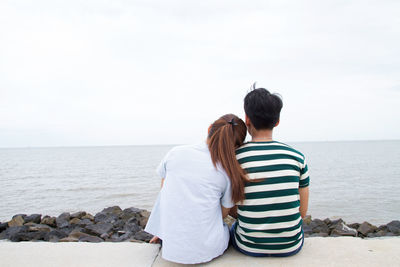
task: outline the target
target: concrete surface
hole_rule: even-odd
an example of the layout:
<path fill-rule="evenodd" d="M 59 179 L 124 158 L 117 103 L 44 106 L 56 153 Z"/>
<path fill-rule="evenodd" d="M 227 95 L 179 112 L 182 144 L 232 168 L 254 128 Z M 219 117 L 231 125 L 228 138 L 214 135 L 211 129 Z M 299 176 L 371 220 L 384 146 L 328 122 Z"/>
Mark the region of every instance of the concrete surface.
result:
<path fill-rule="evenodd" d="M 284 258 L 258 258 L 246 256 L 236 251 L 232 248 L 228 249 L 223 255 L 206 264 L 192 265 L 193 266 L 205 266 L 209 267 L 216 266 L 232 267 L 273 266 L 366 266 L 400 266 L 400 237 L 382 238 L 366 239 L 347 237 L 339 237 L 335 238 L 331 237 L 326 238 L 320 237 L 306 238 L 302 250 L 297 254 L 293 256 Z M 155 267 L 186 266 L 168 262 L 162 259 L 159 255 L 153 265 Z"/>
<path fill-rule="evenodd" d="M 70 267 L 81 266 L 107 266 L 114 267 L 133 266 L 156 267 L 185 266 L 165 261 L 161 257 L 159 251 L 159 245 L 126 242 L 122 243 L 60 243 L 36 242 L 0 242 L 0 267 L 53 266 L 66 266 Z M 255 266 L 400 266 L 400 237 L 393 237 L 366 239 L 348 237 L 326 238 L 315 237 L 306 239 L 302 251 L 295 256 L 284 258 L 255 258 L 246 256 L 235 251 L 231 248 L 220 257 L 207 264 L 193 265 L 191 266 L 227 266 L 231 267 L 240 266 L 250 267 Z"/>
<path fill-rule="evenodd" d="M 129 242 L 117 243 L 103 242 L 105 243 L 94 243 L 76 242 L 64 243 L 34 242 L 0 242 L 0 267 L 26 267 L 30 266 L 51 267 L 87 267 L 91 266 L 100 267 L 151 266 L 158 254 L 159 250 L 159 245 L 154 245 L 142 243 L 133 243 Z"/>

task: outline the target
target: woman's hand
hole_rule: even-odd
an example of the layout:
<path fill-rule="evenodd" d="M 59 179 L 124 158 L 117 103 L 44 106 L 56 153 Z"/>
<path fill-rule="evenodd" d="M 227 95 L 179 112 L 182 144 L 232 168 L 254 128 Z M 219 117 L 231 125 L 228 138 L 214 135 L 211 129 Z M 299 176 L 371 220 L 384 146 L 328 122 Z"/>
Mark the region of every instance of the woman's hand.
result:
<path fill-rule="evenodd" d="M 151 243 L 160 243 L 160 241 L 159 237 L 155 236 L 153 236 L 153 238 L 148 242 Z"/>

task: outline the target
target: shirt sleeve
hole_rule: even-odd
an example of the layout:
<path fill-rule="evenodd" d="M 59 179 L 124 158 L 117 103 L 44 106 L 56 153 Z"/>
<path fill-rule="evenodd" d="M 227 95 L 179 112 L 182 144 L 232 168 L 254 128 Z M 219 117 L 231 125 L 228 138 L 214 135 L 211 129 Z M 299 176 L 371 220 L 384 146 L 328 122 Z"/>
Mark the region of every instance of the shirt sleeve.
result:
<path fill-rule="evenodd" d="M 166 177 L 167 169 L 167 164 L 170 153 L 171 152 L 168 152 L 161 161 L 156 170 L 156 172 L 159 176 L 160 178 L 164 178 Z"/>
<path fill-rule="evenodd" d="M 302 188 L 309 186 L 310 179 L 309 174 L 308 167 L 307 163 L 305 158 L 303 166 L 300 171 L 300 178 L 299 187 Z"/>
<path fill-rule="evenodd" d="M 221 201 L 221 205 L 226 208 L 231 208 L 236 205 L 233 203 L 232 199 L 232 195 L 231 184 L 230 180 L 227 176 L 226 179 L 227 181 L 225 189 L 222 194 Z"/>

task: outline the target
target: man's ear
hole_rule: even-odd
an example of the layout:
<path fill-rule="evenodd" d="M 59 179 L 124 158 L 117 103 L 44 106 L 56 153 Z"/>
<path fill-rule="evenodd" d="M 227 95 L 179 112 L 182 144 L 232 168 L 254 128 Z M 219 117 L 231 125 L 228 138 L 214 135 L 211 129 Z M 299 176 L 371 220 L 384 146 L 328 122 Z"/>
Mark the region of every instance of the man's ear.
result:
<path fill-rule="evenodd" d="M 279 125 L 280 121 L 280 119 L 278 119 L 278 120 L 274 127 L 277 127 Z"/>
<path fill-rule="evenodd" d="M 247 128 L 250 128 L 251 124 L 251 122 L 247 115 L 245 115 L 245 124 Z"/>

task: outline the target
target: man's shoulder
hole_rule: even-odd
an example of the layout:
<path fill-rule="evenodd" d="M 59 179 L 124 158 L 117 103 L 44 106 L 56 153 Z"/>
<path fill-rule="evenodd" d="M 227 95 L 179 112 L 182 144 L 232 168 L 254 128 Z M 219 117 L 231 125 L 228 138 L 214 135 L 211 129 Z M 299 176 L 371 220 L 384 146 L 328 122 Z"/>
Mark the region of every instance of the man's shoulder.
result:
<path fill-rule="evenodd" d="M 300 155 L 304 158 L 304 154 L 297 149 L 292 146 L 293 145 L 288 145 L 288 144 L 281 142 L 277 142 L 280 144 L 287 147 L 289 150 Z"/>
<path fill-rule="evenodd" d="M 251 141 L 243 144 L 243 145 L 236 149 L 236 153 L 237 155 L 248 152 L 249 153 L 257 153 L 264 151 L 269 151 L 269 153 L 292 153 L 297 154 L 299 158 L 304 159 L 304 154 L 299 151 L 292 146 L 282 142 L 277 141 L 263 142 L 251 142 Z"/>

